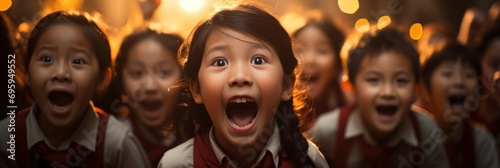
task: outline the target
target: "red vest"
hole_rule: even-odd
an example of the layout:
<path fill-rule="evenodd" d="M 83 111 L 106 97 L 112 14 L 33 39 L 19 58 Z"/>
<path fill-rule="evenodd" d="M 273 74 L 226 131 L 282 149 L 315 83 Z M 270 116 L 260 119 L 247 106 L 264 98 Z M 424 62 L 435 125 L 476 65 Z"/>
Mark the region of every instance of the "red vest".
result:
<path fill-rule="evenodd" d="M 36 150 L 28 150 L 27 137 L 26 119 L 30 111 L 31 107 L 30 107 L 16 113 L 16 141 L 17 155 L 16 159 L 17 167 L 23 168 L 38 167 L 37 163 L 37 159 L 34 158 L 34 154 L 36 153 Z M 90 167 L 94 168 L 104 167 L 104 155 L 105 135 L 109 118 L 108 114 L 97 108 L 95 110 L 99 116 L 98 133 L 96 137 L 96 148 L 95 152 L 92 152 L 85 157 L 85 163 L 86 167 Z"/>
<path fill-rule="evenodd" d="M 136 137 L 140 141 L 141 145 L 146 152 L 150 161 L 151 165 L 151 167 L 156 167 L 159 163 L 165 152 L 173 147 L 177 146 L 178 144 L 177 142 L 173 144 L 169 147 L 159 144 L 154 144 L 148 141 L 141 132 L 137 129 L 137 124 L 134 118 L 131 118 L 130 120 L 133 128 L 133 132 Z"/>
<path fill-rule="evenodd" d="M 223 168 L 228 167 L 228 162 L 227 158 L 222 162 L 224 163 L 220 164 L 211 146 L 209 135 L 209 130 L 201 131 L 201 130 L 196 133 L 194 140 L 193 162 L 194 168 Z M 271 153 L 268 151 L 264 157 L 260 162 L 258 166 L 260 168 L 276 168 Z M 280 155 L 280 159 L 277 167 L 284 168 L 292 168 L 296 167 L 294 161 L 289 158 L 284 157 Z"/>
<path fill-rule="evenodd" d="M 334 159 L 334 167 L 339 168 L 344 168 L 349 167 L 347 163 L 349 158 L 350 149 L 353 143 L 357 143 L 361 150 L 365 159 L 370 163 L 372 167 L 389 167 L 390 159 L 396 150 L 401 147 L 401 143 L 393 148 L 378 146 L 374 147 L 367 144 L 364 140 L 362 136 L 349 140 L 344 138 L 345 133 L 348 119 L 353 109 L 353 106 L 348 106 L 341 108 L 339 119 L 337 136 L 336 137 L 336 147 Z M 419 125 L 416 117 L 414 112 L 410 111 L 410 118 L 414 128 L 418 140 L 420 143 L 422 139 Z"/>

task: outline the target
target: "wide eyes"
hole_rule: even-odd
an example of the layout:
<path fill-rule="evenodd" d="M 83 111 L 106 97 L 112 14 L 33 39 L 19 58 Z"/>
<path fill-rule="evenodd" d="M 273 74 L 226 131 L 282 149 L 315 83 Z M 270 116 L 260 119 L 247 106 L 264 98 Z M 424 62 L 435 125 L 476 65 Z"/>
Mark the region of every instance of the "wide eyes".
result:
<path fill-rule="evenodd" d="M 55 59 L 49 56 L 42 56 L 40 59 L 41 62 L 47 63 L 51 63 L 55 61 Z M 73 64 L 80 65 L 87 64 L 85 63 L 87 62 L 82 59 L 74 59 L 70 62 Z"/>
<path fill-rule="evenodd" d="M 43 62 L 48 62 L 46 63 L 51 62 L 52 62 L 55 60 L 51 57 L 47 56 L 44 56 L 40 58 L 40 61 Z"/>
<path fill-rule="evenodd" d="M 229 64 L 227 60 L 223 58 L 218 58 L 214 60 L 211 64 L 213 66 L 221 67 L 223 66 L 227 66 Z"/>
<path fill-rule="evenodd" d="M 259 65 L 265 64 L 266 62 L 265 58 L 264 58 L 261 56 L 255 56 L 257 57 L 253 57 L 251 61 L 252 64 Z"/>
<path fill-rule="evenodd" d="M 217 58 L 213 60 L 210 65 L 212 66 L 223 67 L 229 65 L 229 63 L 227 59 L 223 58 Z M 251 64 L 257 65 L 261 65 L 267 63 L 266 59 L 262 56 L 254 56 L 250 61 Z"/>

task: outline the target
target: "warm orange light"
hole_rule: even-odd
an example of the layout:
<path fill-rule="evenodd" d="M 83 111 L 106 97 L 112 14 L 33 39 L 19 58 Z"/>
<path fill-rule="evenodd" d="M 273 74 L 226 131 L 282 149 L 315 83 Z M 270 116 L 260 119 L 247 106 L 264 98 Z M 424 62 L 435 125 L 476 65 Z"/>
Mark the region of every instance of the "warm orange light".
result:
<path fill-rule="evenodd" d="M 369 31 L 370 27 L 369 21 L 365 18 L 361 18 L 357 20 L 355 24 L 355 29 L 360 32 L 365 32 Z"/>
<path fill-rule="evenodd" d="M 338 0 L 338 4 L 341 11 L 347 14 L 354 14 L 359 8 L 359 4 L 358 0 Z"/>
<path fill-rule="evenodd" d="M 11 6 L 12 5 L 12 1 L 10 0 L 0 0 L 0 11 L 4 11 L 8 10 Z"/>
<path fill-rule="evenodd" d="M 422 24 L 420 23 L 417 23 L 413 24 L 410 28 L 409 33 L 410 37 L 414 40 L 419 40 L 421 38 L 423 30 Z"/>
<path fill-rule="evenodd" d="M 387 15 L 380 17 L 378 20 L 377 26 L 379 30 L 380 29 L 381 29 L 391 24 L 391 18 L 388 16 Z"/>
<path fill-rule="evenodd" d="M 205 2 L 205 0 L 179 0 L 180 6 L 186 11 L 191 12 L 195 12 L 200 10 L 203 6 Z"/>

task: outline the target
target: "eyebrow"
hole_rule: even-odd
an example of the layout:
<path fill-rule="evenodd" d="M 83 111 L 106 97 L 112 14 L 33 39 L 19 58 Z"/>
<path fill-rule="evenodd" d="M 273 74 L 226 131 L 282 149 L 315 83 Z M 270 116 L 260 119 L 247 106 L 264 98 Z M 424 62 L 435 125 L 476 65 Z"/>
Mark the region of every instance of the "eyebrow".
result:
<path fill-rule="evenodd" d="M 86 48 L 82 47 L 75 46 L 71 46 L 71 49 L 77 52 L 87 54 L 85 55 L 90 56 L 90 54 Z"/>
<path fill-rule="evenodd" d="M 33 53 L 37 53 L 44 50 L 54 51 L 55 50 L 58 48 L 57 45 L 44 45 L 42 46 Z"/>

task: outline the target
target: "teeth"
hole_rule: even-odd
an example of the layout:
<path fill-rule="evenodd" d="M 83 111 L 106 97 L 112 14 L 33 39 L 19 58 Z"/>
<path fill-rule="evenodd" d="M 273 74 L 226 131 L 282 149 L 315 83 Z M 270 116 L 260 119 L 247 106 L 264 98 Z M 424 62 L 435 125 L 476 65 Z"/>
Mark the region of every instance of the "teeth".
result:
<path fill-rule="evenodd" d="M 246 125 L 244 126 L 240 126 L 234 123 L 232 119 L 229 119 L 231 125 L 233 125 L 235 127 L 241 128 L 245 128 L 251 125 L 255 120 L 255 119 L 254 117 L 251 121 L 252 122 L 250 122 Z"/>
<path fill-rule="evenodd" d="M 66 106 L 60 106 L 53 104 L 53 108 L 57 110 L 64 110 L 68 107 Z"/>
<path fill-rule="evenodd" d="M 236 99 L 232 99 L 228 102 L 233 103 L 241 103 L 254 102 L 254 101 L 253 99 L 243 98 L 234 98 Z"/>

